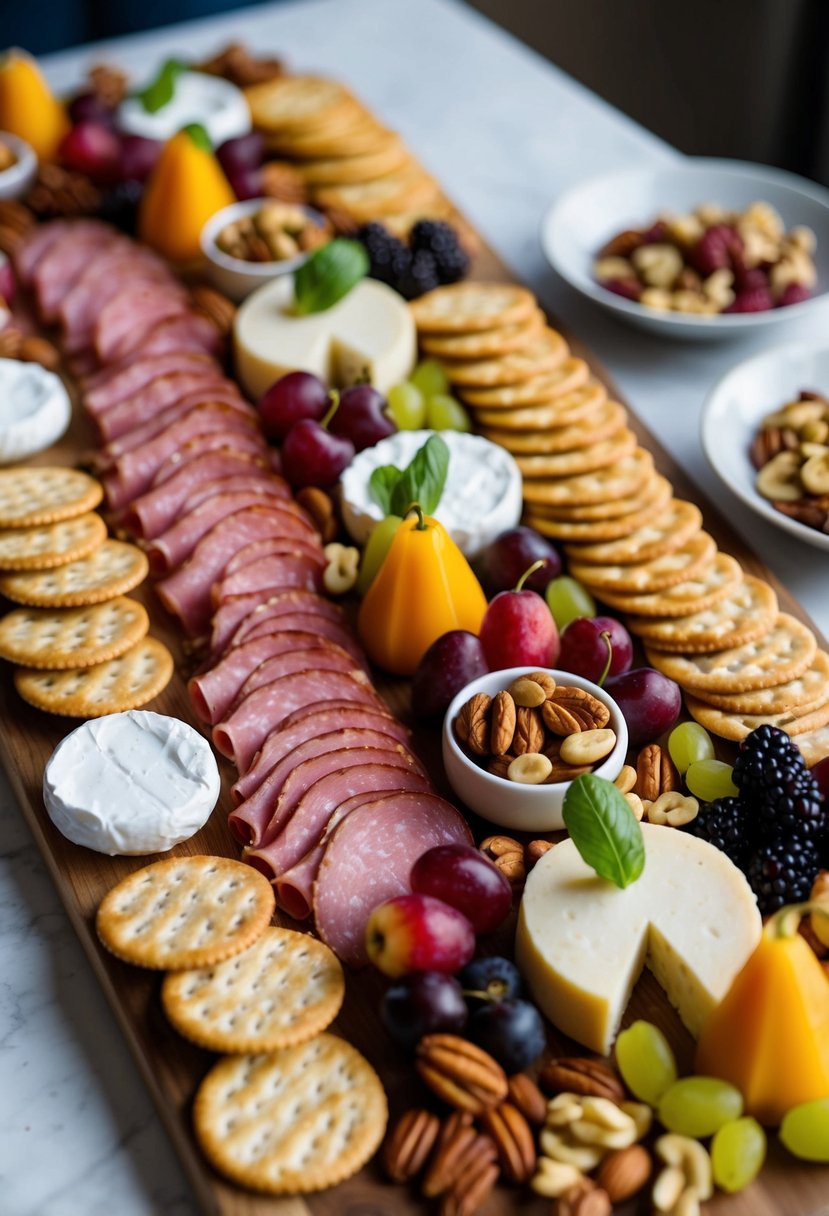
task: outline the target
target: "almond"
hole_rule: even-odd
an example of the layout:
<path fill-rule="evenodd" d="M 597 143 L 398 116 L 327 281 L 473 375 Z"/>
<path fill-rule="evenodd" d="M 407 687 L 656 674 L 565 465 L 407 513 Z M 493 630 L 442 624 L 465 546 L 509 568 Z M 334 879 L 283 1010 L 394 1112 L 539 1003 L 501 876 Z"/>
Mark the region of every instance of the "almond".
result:
<path fill-rule="evenodd" d="M 596 1181 L 606 1192 L 612 1204 L 621 1203 L 639 1193 L 649 1181 L 652 1171 L 652 1162 L 649 1152 L 641 1145 L 636 1144 L 624 1149 L 611 1152 L 603 1161 L 596 1176 Z"/>
<path fill-rule="evenodd" d="M 489 728 L 492 700 L 487 694 L 477 693 L 465 703 L 455 720 L 454 727 L 458 740 L 466 745 L 475 753 L 481 756 L 490 755 L 489 740 Z"/>

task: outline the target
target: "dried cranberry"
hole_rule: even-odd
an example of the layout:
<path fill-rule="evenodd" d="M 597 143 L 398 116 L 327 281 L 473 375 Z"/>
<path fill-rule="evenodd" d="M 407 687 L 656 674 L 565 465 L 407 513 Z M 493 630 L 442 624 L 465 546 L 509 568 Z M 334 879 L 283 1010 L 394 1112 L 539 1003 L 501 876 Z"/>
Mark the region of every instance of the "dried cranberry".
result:
<path fill-rule="evenodd" d="M 726 224 L 717 224 L 708 229 L 699 239 L 690 252 L 689 260 L 703 277 L 707 277 L 717 269 L 730 268 L 738 262 L 743 249 L 742 240 L 734 228 Z"/>
<path fill-rule="evenodd" d="M 763 287 L 741 292 L 737 294 L 733 302 L 723 311 L 728 314 L 739 314 L 754 313 L 771 310 L 774 306 L 772 297 L 768 288 Z"/>
<path fill-rule="evenodd" d="M 637 279 L 631 277 L 629 278 L 615 278 L 606 280 L 602 280 L 601 285 L 608 290 L 627 299 L 638 302 L 641 296 L 643 288 Z"/>
<path fill-rule="evenodd" d="M 655 244 L 662 243 L 668 238 L 668 227 L 666 221 L 658 220 L 648 229 L 641 234 L 641 244 Z"/>
<path fill-rule="evenodd" d="M 790 283 L 784 290 L 779 301 L 779 307 L 784 307 L 803 302 L 811 298 L 811 292 L 805 285 L 794 283 Z"/>

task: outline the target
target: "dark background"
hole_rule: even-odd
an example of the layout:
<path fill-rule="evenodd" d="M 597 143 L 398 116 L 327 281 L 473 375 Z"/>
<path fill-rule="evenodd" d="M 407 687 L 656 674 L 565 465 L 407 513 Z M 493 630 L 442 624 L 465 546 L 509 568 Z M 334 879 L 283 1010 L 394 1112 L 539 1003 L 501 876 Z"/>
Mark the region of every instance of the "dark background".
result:
<path fill-rule="evenodd" d="M 686 153 L 735 157 L 775 164 L 829 183 L 829 0 L 641 0 L 468 0 L 478 9 L 602 96 Z M 239 7 L 230 0 L 0 0 L 0 43 L 22 46 L 37 54 L 103 38 Z"/>

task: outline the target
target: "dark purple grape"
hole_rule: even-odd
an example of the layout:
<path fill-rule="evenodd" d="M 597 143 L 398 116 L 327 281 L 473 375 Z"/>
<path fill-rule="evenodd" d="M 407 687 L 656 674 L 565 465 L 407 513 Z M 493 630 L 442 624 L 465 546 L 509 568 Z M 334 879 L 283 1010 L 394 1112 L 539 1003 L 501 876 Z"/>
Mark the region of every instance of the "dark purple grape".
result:
<path fill-rule="evenodd" d="M 264 137 L 260 132 L 251 132 L 248 134 L 227 140 L 218 147 L 216 155 L 226 174 L 231 177 L 235 174 L 258 168 L 262 165 L 266 151 Z"/>
<path fill-rule="evenodd" d="M 561 573 L 562 565 L 561 558 L 552 544 L 532 528 L 522 525 L 504 531 L 489 544 L 478 559 L 484 587 L 489 597 L 514 587 L 525 571 L 536 561 L 543 560 L 545 564 L 532 574 L 523 585 L 527 588 L 543 594 L 548 583 Z"/>
<path fill-rule="evenodd" d="M 108 106 L 93 92 L 82 92 L 71 101 L 68 108 L 70 117 L 73 124 L 92 122 L 113 127 L 115 115 L 114 109 Z"/>
<path fill-rule="evenodd" d="M 426 1034 L 439 1032 L 462 1033 L 468 1019 L 468 1009 L 459 983 L 454 977 L 438 972 L 420 972 L 407 977 L 387 990 L 382 1000 L 381 1017 L 390 1036 L 403 1047 L 411 1048 Z"/>
<path fill-rule="evenodd" d="M 227 175 L 232 188 L 238 200 L 243 201 L 262 197 L 263 192 L 263 176 L 260 168 L 252 168 L 248 169 L 242 169 Z"/>
<path fill-rule="evenodd" d="M 441 845 L 428 850 L 419 857 L 411 871 L 410 886 L 414 892 L 434 896 L 465 914 L 477 934 L 489 934 L 504 921 L 512 908 L 512 889 L 510 883 L 494 864 L 474 847 L 465 845 Z"/>
<path fill-rule="evenodd" d="M 644 667 L 631 670 L 606 682 L 605 689 L 619 706 L 628 728 L 630 745 L 636 747 L 652 741 L 673 728 L 677 721 L 682 707 L 682 698 L 680 688 L 673 680 L 652 668 Z"/>
<path fill-rule="evenodd" d="M 121 140 L 120 161 L 119 165 L 120 177 L 124 180 L 143 182 L 148 178 L 157 161 L 163 147 L 163 142 L 138 135 L 124 135 Z"/>
<path fill-rule="evenodd" d="M 322 419 L 330 407 L 331 401 L 328 388 L 319 378 L 309 372 L 295 371 L 282 377 L 269 387 L 260 399 L 257 406 L 264 430 L 269 439 L 280 441 L 284 439 L 295 423 L 304 418 L 311 418 L 318 421 Z"/>
<path fill-rule="evenodd" d="M 318 422 L 310 418 L 304 418 L 294 425 L 284 440 L 281 453 L 283 474 L 294 489 L 310 486 L 325 488 L 333 486 L 356 453 L 350 440 L 332 434 Z"/>
<path fill-rule="evenodd" d="M 498 1003 L 519 998 L 523 991 L 520 973 L 514 963 L 504 957 L 493 956 L 477 959 L 471 962 L 459 972 L 458 977 L 470 1008 L 475 1009 L 487 1003 Z"/>
<path fill-rule="evenodd" d="M 462 630 L 452 630 L 438 638 L 423 655 L 413 677 L 411 692 L 413 713 L 420 718 L 436 717 L 444 713 L 455 696 L 468 684 L 482 675 L 487 674 L 489 670 L 479 638 L 470 632 Z"/>
<path fill-rule="evenodd" d="M 526 1001 L 513 999 L 485 1005 L 472 1014 L 469 1025 L 469 1037 L 498 1061 L 509 1075 L 517 1073 L 531 1066 L 546 1047 L 546 1035 L 543 1021 L 536 1007 Z"/>
<path fill-rule="evenodd" d="M 357 385 L 342 391 L 339 404 L 328 426 L 332 433 L 347 438 L 354 444 L 355 450 L 359 452 L 396 432 L 397 426 L 386 412 L 386 399 L 375 389 L 369 385 Z"/>

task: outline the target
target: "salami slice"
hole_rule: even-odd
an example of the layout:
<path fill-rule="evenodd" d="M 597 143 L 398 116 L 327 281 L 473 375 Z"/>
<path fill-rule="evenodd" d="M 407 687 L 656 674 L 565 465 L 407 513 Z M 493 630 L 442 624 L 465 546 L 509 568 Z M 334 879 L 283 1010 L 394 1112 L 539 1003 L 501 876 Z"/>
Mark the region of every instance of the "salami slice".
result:
<path fill-rule="evenodd" d="M 124 367 L 119 365 L 111 371 L 104 372 L 95 377 L 83 397 L 84 408 L 95 417 L 122 400 L 131 397 L 159 377 L 185 372 L 218 370 L 218 366 L 213 359 L 200 352 L 176 351 L 164 355 L 136 359 Z"/>
<path fill-rule="evenodd" d="M 313 889 L 313 908 L 318 933 L 343 961 L 355 967 L 367 963 L 365 947 L 366 924 L 373 909 L 381 903 L 409 891 L 409 876 L 414 862 L 428 849 L 444 844 L 471 843 L 471 834 L 465 820 L 455 808 L 434 794 L 405 793 L 357 808 L 339 823 L 327 844 Z"/>
<path fill-rule="evenodd" d="M 151 575 L 163 576 L 179 566 L 189 557 L 202 537 L 220 521 L 248 507 L 262 505 L 266 498 L 256 490 L 228 493 L 221 491 L 221 483 L 217 483 L 220 488 L 218 492 L 204 499 L 194 508 L 181 515 L 173 525 L 146 546 Z"/>
<path fill-rule="evenodd" d="M 197 459 L 182 466 L 174 476 L 142 495 L 122 514 L 121 523 L 132 535 L 152 540 L 173 524 L 182 507 L 194 489 L 217 483 L 223 478 L 240 474 L 269 478 L 271 474 L 262 460 L 246 453 L 222 450 L 204 454 Z"/>
<path fill-rule="evenodd" d="M 273 554 L 249 564 L 232 574 L 225 573 L 217 583 L 213 593 L 213 603 L 217 605 L 226 599 L 246 595 L 271 595 L 283 589 L 298 587 L 311 591 L 322 591 L 324 566 L 303 555 Z"/>
<path fill-rule="evenodd" d="M 217 610 L 213 620 L 213 630 L 210 643 L 211 656 L 219 656 L 232 645 L 240 644 L 252 629 L 256 628 L 269 619 L 288 614 L 312 614 L 315 618 L 313 629 L 317 628 L 316 618 L 322 617 L 337 624 L 345 621 L 342 609 L 331 601 L 315 592 L 292 590 L 269 596 L 265 599 L 259 594 L 248 595 L 224 600 Z M 301 628 L 312 628 L 311 624 L 302 622 Z"/>
<path fill-rule="evenodd" d="M 160 376 L 129 397 L 119 401 L 99 414 L 95 421 L 101 441 L 109 443 L 148 421 L 158 412 L 174 404 L 181 398 L 197 391 L 206 399 L 212 399 L 214 392 L 222 387 L 223 378 L 217 369 L 208 365 L 204 370 L 174 373 L 167 376 Z"/>

